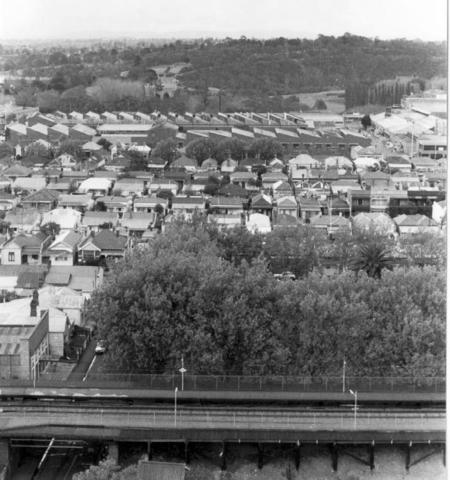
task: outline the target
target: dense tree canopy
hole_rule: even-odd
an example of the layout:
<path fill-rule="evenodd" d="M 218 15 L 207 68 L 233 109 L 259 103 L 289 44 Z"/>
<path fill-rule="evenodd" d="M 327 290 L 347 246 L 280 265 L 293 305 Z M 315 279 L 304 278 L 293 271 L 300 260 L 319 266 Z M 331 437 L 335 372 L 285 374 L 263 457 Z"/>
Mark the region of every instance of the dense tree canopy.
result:
<path fill-rule="evenodd" d="M 274 233 L 265 237 L 253 236 L 240 229 L 223 233 L 195 218 L 193 223 L 174 222 L 145 249 L 135 251 L 115 267 L 108 282 L 93 295 L 87 311 L 88 319 L 98 324 L 98 335 L 108 343 L 107 363 L 115 369 L 130 371 L 173 372 L 183 355 L 191 373 L 326 375 L 339 374 L 340 360 L 346 357 L 350 375 L 434 375 L 443 373 L 445 345 L 445 273 L 435 267 L 404 267 L 381 271 L 379 278 L 348 270 L 330 276 L 322 275 L 317 267 L 310 273 L 314 250 L 324 249 L 320 239 L 313 239 L 308 232 Z M 292 282 L 275 280 L 265 259 L 266 252 L 277 254 L 286 252 L 294 258 L 304 276 Z M 343 246 L 335 249 L 344 255 Z"/>
<path fill-rule="evenodd" d="M 418 89 L 424 90 L 426 80 L 438 77 L 446 77 L 446 43 L 414 41 L 404 39 L 386 40 L 368 38 L 347 33 L 339 37 L 319 35 L 317 39 L 279 38 L 264 40 L 242 38 L 221 40 L 203 39 L 188 42 L 176 41 L 160 45 L 140 43 L 116 42 L 108 46 L 93 42 L 87 49 L 74 46 L 60 47 L 56 50 L 36 47 L 31 51 L 3 45 L 3 59 L 0 63 L 1 70 L 16 74 L 20 71 L 32 80 L 28 83 L 13 81 L 13 89 L 6 85 L 5 90 L 16 95 L 16 105 L 34 106 L 37 102 L 36 94 L 50 88 L 59 93 L 58 109 L 67 112 L 74 109 L 79 111 L 130 110 L 171 112 L 200 111 L 291 111 L 305 110 L 305 103 L 300 107 L 297 94 L 346 88 L 345 107 L 373 104 L 387 105 L 397 103 L 402 95 Z M 162 90 L 165 76 L 176 76 L 181 88 L 172 97 Z M 162 78 L 156 73 L 156 66 L 174 64 L 182 61 L 185 65 L 178 73 L 164 72 Z M 79 96 L 72 95 L 73 88 L 81 92 Z M 127 72 L 124 79 L 121 72 Z"/>
<path fill-rule="evenodd" d="M 77 159 L 80 159 L 84 157 L 84 153 L 82 147 L 82 143 L 76 140 L 66 139 L 68 140 L 63 140 L 60 144 L 58 148 L 57 155 L 68 154 L 73 156 Z"/>
<path fill-rule="evenodd" d="M 250 145 L 248 151 L 249 156 L 254 158 L 258 158 L 264 161 L 271 161 L 276 157 L 280 158 L 283 154 L 283 150 L 282 146 L 278 141 L 270 139 L 261 138 L 253 141 Z"/>
<path fill-rule="evenodd" d="M 132 465 L 122 469 L 119 468 L 114 461 L 110 459 L 102 460 L 98 465 L 91 465 L 87 470 L 77 473 L 73 476 L 73 480 L 137 480 L 137 465 Z"/>
<path fill-rule="evenodd" d="M 233 160 L 239 161 L 243 159 L 245 155 L 246 146 L 241 140 L 234 138 L 220 141 L 216 146 L 213 156 L 217 161 L 220 164 L 225 160 L 231 157 Z"/>
<path fill-rule="evenodd" d="M 152 156 L 161 158 L 169 164 L 175 160 L 179 154 L 178 153 L 176 141 L 170 138 L 163 140 L 159 141 L 155 146 L 152 151 Z"/>
<path fill-rule="evenodd" d="M 188 157 L 196 159 L 199 164 L 200 164 L 205 160 L 212 157 L 216 149 L 217 143 L 209 138 L 194 140 L 187 144 L 186 149 L 186 154 Z"/>

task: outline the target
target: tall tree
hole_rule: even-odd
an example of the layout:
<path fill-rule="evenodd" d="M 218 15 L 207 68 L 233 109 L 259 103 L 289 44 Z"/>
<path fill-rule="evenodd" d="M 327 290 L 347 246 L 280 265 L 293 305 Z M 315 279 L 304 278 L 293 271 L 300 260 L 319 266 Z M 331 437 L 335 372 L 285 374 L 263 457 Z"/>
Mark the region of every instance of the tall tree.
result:
<path fill-rule="evenodd" d="M 260 138 L 255 140 L 250 144 L 248 153 L 250 157 L 259 158 L 264 161 L 270 161 L 276 157 L 283 157 L 283 149 L 280 143 L 276 140 Z"/>
<path fill-rule="evenodd" d="M 152 151 L 152 156 L 161 158 L 169 164 L 173 162 L 177 158 L 178 154 L 177 145 L 174 139 L 170 139 L 160 140 L 155 146 Z"/>
<path fill-rule="evenodd" d="M 220 164 L 225 160 L 231 157 L 233 159 L 238 161 L 243 159 L 245 155 L 245 144 L 240 140 L 235 138 L 233 139 L 228 139 L 220 141 L 215 148 L 213 156 L 218 162 Z"/>
<path fill-rule="evenodd" d="M 352 269 L 356 271 L 365 271 L 370 277 L 380 278 L 383 270 L 386 269 L 392 270 L 393 266 L 393 260 L 388 250 L 382 245 L 372 242 L 361 246 L 357 255 L 352 262 Z"/>
<path fill-rule="evenodd" d="M 208 138 L 202 139 L 194 140 L 187 144 L 186 149 L 186 155 L 191 158 L 195 158 L 200 165 L 204 160 L 205 160 L 213 156 L 216 150 L 217 144 L 212 140 Z"/>

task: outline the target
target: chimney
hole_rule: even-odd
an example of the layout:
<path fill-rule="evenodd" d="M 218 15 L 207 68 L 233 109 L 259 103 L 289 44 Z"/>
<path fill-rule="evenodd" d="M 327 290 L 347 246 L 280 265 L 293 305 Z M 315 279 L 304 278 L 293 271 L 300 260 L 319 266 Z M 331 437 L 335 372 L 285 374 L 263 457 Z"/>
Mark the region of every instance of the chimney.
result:
<path fill-rule="evenodd" d="M 37 317 L 37 308 L 39 304 L 38 294 L 37 290 L 34 290 L 31 302 L 30 303 L 30 317 Z"/>

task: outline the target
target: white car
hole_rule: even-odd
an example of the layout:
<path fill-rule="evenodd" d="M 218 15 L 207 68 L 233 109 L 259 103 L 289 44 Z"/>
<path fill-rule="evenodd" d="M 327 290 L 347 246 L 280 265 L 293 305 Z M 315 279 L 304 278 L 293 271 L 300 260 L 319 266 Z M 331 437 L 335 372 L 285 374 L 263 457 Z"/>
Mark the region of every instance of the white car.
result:
<path fill-rule="evenodd" d="M 95 348 L 95 354 L 103 354 L 106 350 L 106 348 L 103 341 L 98 341 L 98 342 Z"/>
<path fill-rule="evenodd" d="M 294 280 L 296 279 L 296 275 L 289 271 L 286 271 L 280 274 L 274 274 L 274 277 L 279 280 Z"/>

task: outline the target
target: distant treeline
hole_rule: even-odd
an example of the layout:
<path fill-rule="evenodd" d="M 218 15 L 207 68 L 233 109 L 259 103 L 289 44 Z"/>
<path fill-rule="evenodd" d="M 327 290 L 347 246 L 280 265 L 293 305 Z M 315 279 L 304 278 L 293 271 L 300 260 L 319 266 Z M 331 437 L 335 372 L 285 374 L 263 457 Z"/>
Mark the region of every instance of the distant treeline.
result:
<path fill-rule="evenodd" d="M 56 47 L 52 49 L 16 49 L 12 51 L 0 48 L 3 59 L 0 63 L 0 69 L 49 80 L 35 82 L 33 87 L 41 91 L 48 89 L 62 94 L 67 90 L 81 87 L 88 88 L 100 78 L 121 78 L 125 71 L 127 80 L 155 84 L 159 81 L 156 66 L 182 62 L 186 65 L 177 76 L 183 91 L 189 96 L 198 96 L 198 101 L 206 108 L 211 87 L 220 90 L 223 102 L 227 99 L 231 109 L 234 102 L 251 107 L 269 107 L 269 100 L 285 95 L 347 88 L 346 104 L 349 109 L 352 105 L 372 103 L 396 103 L 403 93 L 408 91 L 408 82 L 402 81 L 389 86 L 377 82 L 400 77 L 426 79 L 447 74 L 446 59 L 446 43 L 414 41 L 404 39 L 390 40 L 373 39 L 346 33 L 339 37 L 319 35 L 316 40 L 279 38 L 268 40 L 260 40 L 244 38 L 219 40 L 209 39 L 190 42 L 178 41 L 158 46 L 139 44 L 133 46 L 117 45 L 74 48 Z M 22 89 L 25 85 L 16 85 L 16 91 Z"/>
<path fill-rule="evenodd" d="M 426 83 L 425 79 L 412 77 L 408 79 L 385 80 L 379 81 L 374 84 L 370 84 L 366 82 L 352 82 L 347 84 L 345 90 L 345 107 L 348 109 L 357 106 L 372 104 L 383 105 L 391 105 L 400 104 L 401 100 L 404 95 L 408 95 L 412 93 L 418 93 L 425 90 Z"/>

